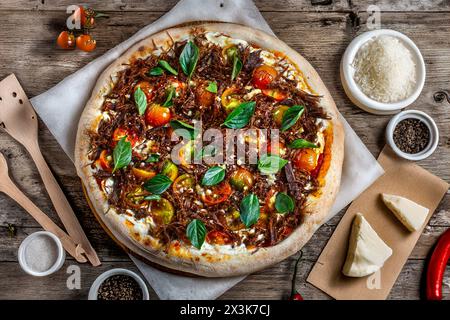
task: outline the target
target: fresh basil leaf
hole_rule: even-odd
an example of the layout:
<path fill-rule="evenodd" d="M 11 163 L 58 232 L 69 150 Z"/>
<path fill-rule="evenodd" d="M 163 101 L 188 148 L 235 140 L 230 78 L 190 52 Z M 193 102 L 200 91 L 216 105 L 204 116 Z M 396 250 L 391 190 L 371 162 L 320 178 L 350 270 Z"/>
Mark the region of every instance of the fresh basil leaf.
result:
<path fill-rule="evenodd" d="M 240 218 L 247 228 L 251 226 L 257 222 L 259 218 L 260 214 L 260 207 L 258 198 L 255 194 L 251 193 L 243 198 L 240 205 Z"/>
<path fill-rule="evenodd" d="M 202 179 L 202 185 L 208 186 L 212 186 L 217 184 L 221 182 L 225 177 L 225 169 L 221 167 L 217 166 L 208 169 Z"/>
<path fill-rule="evenodd" d="M 227 127 L 233 129 L 241 129 L 247 125 L 255 110 L 256 102 L 252 101 L 242 103 L 228 115 L 223 124 Z"/>
<path fill-rule="evenodd" d="M 161 199 L 161 196 L 157 194 L 154 194 L 150 195 L 146 196 L 145 195 L 144 200 L 151 201 L 155 200 L 157 201 Z"/>
<path fill-rule="evenodd" d="M 180 129 L 187 131 L 187 132 L 189 135 L 190 136 L 186 138 L 195 139 L 196 133 L 196 132 L 195 128 L 191 125 L 179 120 L 171 120 L 170 123 L 170 125 L 174 131 L 176 131 Z M 183 133 L 184 132 L 181 132 L 181 136 L 184 136 Z"/>
<path fill-rule="evenodd" d="M 160 155 L 158 154 L 150 154 L 146 160 L 144 161 L 148 163 L 158 162 L 160 157 Z"/>
<path fill-rule="evenodd" d="M 117 170 L 127 166 L 131 161 L 132 157 L 132 152 L 131 143 L 127 141 L 126 140 L 126 136 L 123 136 L 117 143 L 113 151 L 113 158 L 114 164 L 113 173 Z"/>
<path fill-rule="evenodd" d="M 168 62 L 164 60 L 159 60 L 158 63 L 160 66 L 169 72 L 175 75 L 178 75 L 178 72 L 173 68 L 172 68 Z"/>
<path fill-rule="evenodd" d="M 304 111 L 304 107 L 300 105 L 294 105 L 285 111 L 285 112 L 282 119 L 281 131 L 285 131 L 287 130 L 295 124 L 300 118 Z"/>
<path fill-rule="evenodd" d="M 281 192 L 278 192 L 275 199 L 275 209 L 280 213 L 288 213 L 293 211 L 294 209 L 294 201 L 290 196 L 285 193 Z"/>
<path fill-rule="evenodd" d="M 236 79 L 241 70 L 243 65 L 242 62 L 237 54 L 235 54 L 233 60 L 233 67 L 232 71 L 231 80 L 232 80 Z"/>
<path fill-rule="evenodd" d="M 285 166 L 288 162 L 288 161 L 276 155 L 273 155 L 263 154 L 260 158 L 258 162 L 258 168 L 262 174 L 275 174 Z"/>
<path fill-rule="evenodd" d="M 218 88 L 217 87 L 217 83 L 213 81 L 210 81 L 206 89 L 208 91 L 212 93 L 217 93 Z"/>
<path fill-rule="evenodd" d="M 163 74 L 163 69 L 160 67 L 156 67 L 152 69 L 151 69 L 148 74 L 151 76 L 159 76 Z"/>
<path fill-rule="evenodd" d="M 167 190 L 170 186 L 172 182 L 168 176 L 161 174 L 157 174 L 152 178 L 144 183 L 143 188 L 144 186 L 144 189 L 152 193 L 153 194 L 161 194 Z"/>
<path fill-rule="evenodd" d="M 188 225 L 186 231 L 186 235 L 190 241 L 192 245 L 198 249 L 202 249 L 201 248 L 205 240 L 206 234 L 206 228 L 204 224 L 201 220 L 197 219 L 193 219 Z"/>
<path fill-rule="evenodd" d="M 168 107 L 173 105 L 173 100 L 172 102 L 173 96 L 174 96 L 176 91 L 174 87 L 172 85 L 169 89 L 166 99 L 166 100 L 163 105 L 164 107 Z"/>
<path fill-rule="evenodd" d="M 147 106 L 147 99 L 145 94 L 139 86 L 135 91 L 134 94 L 134 100 L 138 110 L 139 115 L 143 115 L 145 113 Z"/>
<path fill-rule="evenodd" d="M 288 146 L 288 147 L 293 149 L 310 148 L 317 148 L 319 147 L 315 144 L 306 140 L 302 139 L 295 139 L 295 140 L 291 142 Z"/>
<path fill-rule="evenodd" d="M 179 58 L 179 62 L 183 71 L 185 75 L 191 78 L 192 75 L 196 67 L 198 61 L 199 55 L 199 49 L 192 41 L 188 41 L 184 47 L 182 52 Z"/>

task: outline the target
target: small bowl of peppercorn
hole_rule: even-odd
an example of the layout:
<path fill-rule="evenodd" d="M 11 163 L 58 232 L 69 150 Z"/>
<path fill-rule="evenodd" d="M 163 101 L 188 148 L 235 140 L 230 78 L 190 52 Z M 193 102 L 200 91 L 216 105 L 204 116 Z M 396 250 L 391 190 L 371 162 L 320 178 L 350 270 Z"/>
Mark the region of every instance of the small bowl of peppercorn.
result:
<path fill-rule="evenodd" d="M 116 268 L 107 271 L 98 276 L 92 285 L 89 292 L 88 299 L 91 300 L 149 300 L 149 293 L 146 285 L 142 278 L 134 272 L 126 269 Z"/>
<path fill-rule="evenodd" d="M 391 119 L 386 128 L 386 140 L 389 145 L 397 155 L 405 159 L 415 161 L 422 160 L 430 156 L 436 150 L 439 140 L 439 133 L 437 125 L 431 117 L 422 111 L 414 110 L 407 110 L 399 113 Z"/>

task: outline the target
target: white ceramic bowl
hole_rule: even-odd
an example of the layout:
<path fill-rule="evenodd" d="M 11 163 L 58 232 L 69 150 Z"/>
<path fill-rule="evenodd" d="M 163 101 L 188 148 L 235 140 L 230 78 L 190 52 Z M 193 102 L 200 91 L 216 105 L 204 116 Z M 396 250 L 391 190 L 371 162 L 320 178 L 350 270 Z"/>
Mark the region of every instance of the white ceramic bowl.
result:
<path fill-rule="evenodd" d="M 415 110 L 407 110 L 409 111 L 404 111 L 396 115 L 391 119 L 386 128 L 386 138 L 387 142 L 394 152 L 399 156 L 408 160 L 412 160 L 416 161 L 424 159 L 430 156 L 436 149 L 438 145 L 439 139 L 439 133 L 437 125 L 431 117 L 425 113 L 421 111 Z M 430 140 L 425 149 L 418 153 L 412 154 L 406 153 L 400 150 L 395 143 L 393 139 L 393 134 L 394 130 L 398 123 L 405 119 L 418 119 L 425 123 L 429 130 L 430 134 Z"/>
<path fill-rule="evenodd" d="M 50 232 L 46 231 L 38 231 L 27 236 L 22 242 L 19 248 L 18 253 L 18 257 L 19 263 L 23 270 L 27 273 L 34 276 L 46 276 L 52 274 L 60 269 L 64 263 L 66 255 L 64 249 L 60 240 L 57 236 Z M 32 269 L 27 263 L 25 256 L 25 251 L 29 244 L 33 241 L 39 236 L 45 236 L 54 241 L 57 247 L 57 256 L 54 263 L 48 270 L 41 272 Z"/>
<path fill-rule="evenodd" d="M 101 284 L 108 278 L 115 275 L 126 275 L 132 277 L 139 285 L 142 291 L 143 300 L 149 300 L 149 294 L 148 289 L 145 283 L 141 277 L 134 272 L 126 269 L 120 268 L 116 268 L 107 271 L 98 276 L 92 285 L 89 292 L 88 299 L 91 300 L 97 300 L 97 296 L 98 290 Z"/>
<path fill-rule="evenodd" d="M 381 29 L 363 33 L 354 39 L 347 48 L 341 60 L 340 71 L 341 81 L 345 91 L 350 100 L 356 105 L 365 111 L 376 114 L 393 114 L 413 103 L 419 96 L 424 86 L 426 73 L 424 60 L 419 50 L 413 41 L 405 35 L 396 31 L 388 29 Z M 372 99 L 364 94 L 353 78 L 355 70 L 352 64 L 357 53 L 361 46 L 371 39 L 382 35 L 386 35 L 398 38 L 411 52 L 413 60 L 416 65 L 416 85 L 411 95 L 406 99 L 393 103 L 383 103 Z"/>

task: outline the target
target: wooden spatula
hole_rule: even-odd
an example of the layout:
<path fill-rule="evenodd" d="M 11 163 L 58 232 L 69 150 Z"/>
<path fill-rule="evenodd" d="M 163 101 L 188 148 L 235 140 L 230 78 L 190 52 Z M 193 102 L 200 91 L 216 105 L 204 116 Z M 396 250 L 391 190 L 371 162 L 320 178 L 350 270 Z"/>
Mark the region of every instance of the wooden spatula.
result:
<path fill-rule="evenodd" d="M 14 74 L 12 74 L 0 82 L 0 125 L 15 139 L 23 145 L 28 150 L 37 167 L 55 209 L 72 240 L 83 248 L 84 253 L 92 265 L 96 266 L 100 265 L 100 261 L 95 251 L 88 240 L 71 207 L 43 157 L 38 144 L 38 128 L 37 117 L 23 89 Z"/>
<path fill-rule="evenodd" d="M 83 255 L 84 251 L 80 245 L 78 245 L 42 211 L 17 187 L 9 177 L 7 161 L 0 152 L 0 191 L 8 195 L 27 211 L 45 230 L 53 233 L 60 239 L 66 251 L 78 261 L 82 263 L 87 262 L 87 260 Z"/>

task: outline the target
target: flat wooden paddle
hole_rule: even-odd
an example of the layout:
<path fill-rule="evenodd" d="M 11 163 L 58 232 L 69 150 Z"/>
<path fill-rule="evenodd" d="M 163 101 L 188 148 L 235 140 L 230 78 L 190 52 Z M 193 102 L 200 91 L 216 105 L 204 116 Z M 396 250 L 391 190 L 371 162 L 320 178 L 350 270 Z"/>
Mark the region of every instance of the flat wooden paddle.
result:
<path fill-rule="evenodd" d="M 9 177 L 7 161 L 0 152 L 0 191 L 6 194 L 14 200 L 30 214 L 45 230 L 53 233 L 60 239 L 65 250 L 79 262 L 83 263 L 88 261 L 82 254 L 84 252 L 80 245 L 78 245 L 59 227 L 26 196 L 13 182 Z"/>
<path fill-rule="evenodd" d="M 47 164 L 40 150 L 38 140 L 38 124 L 36 114 L 23 89 L 14 74 L 12 74 L 0 82 L 0 124 L 10 135 L 24 146 L 28 150 L 38 169 L 47 191 L 56 211 L 69 235 L 73 241 L 81 246 L 86 256 L 93 266 L 97 266 L 102 264 L 79 223 L 75 214 Z"/>

